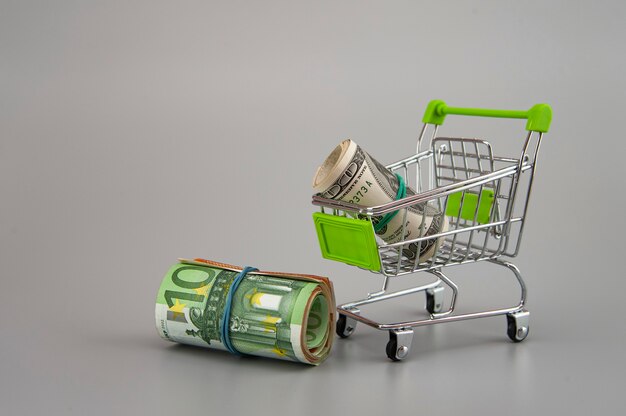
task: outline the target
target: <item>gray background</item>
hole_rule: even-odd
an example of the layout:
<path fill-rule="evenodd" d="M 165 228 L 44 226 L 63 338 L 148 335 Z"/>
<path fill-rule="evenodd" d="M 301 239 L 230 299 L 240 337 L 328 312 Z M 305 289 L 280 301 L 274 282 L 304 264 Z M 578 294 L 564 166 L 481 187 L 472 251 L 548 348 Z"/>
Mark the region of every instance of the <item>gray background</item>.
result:
<path fill-rule="evenodd" d="M 354 413 L 472 414 L 618 413 L 623 410 L 625 329 L 621 306 L 625 289 L 621 261 L 624 226 L 623 154 L 625 6 L 623 2 L 223 2 L 58 2 L 0 1 L 0 401 L 4 414 L 176 414 L 320 414 Z M 435 97 L 452 105 L 524 109 L 539 101 L 553 105 L 555 122 L 545 139 L 521 255 L 515 260 L 528 280 L 532 330 L 527 342 L 509 343 L 503 317 L 418 329 L 409 360 L 392 364 L 384 354 L 387 334 L 361 326 L 350 340 L 338 340 L 328 361 L 316 368 L 270 360 L 247 358 L 167 343 L 155 334 L 153 313 L 154 299 L 163 275 L 176 258 L 198 256 L 268 269 L 321 274 L 334 279 L 338 302 L 346 302 L 379 287 L 378 276 L 321 259 L 311 218 L 311 179 L 316 167 L 340 140 L 350 136 L 384 163 L 411 155 L 425 105 Z M 493 265 L 456 269 L 461 289 L 461 310 L 511 304 L 517 294 L 509 276 Z M 450 117 L 443 132 L 488 138 L 500 154 L 516 154 L 521 147 L 523 123 Z M 421 295 L 375 310 L 381 320 L 424 316 Z M 399 279 L 397 288 L 416 281 Z"/>

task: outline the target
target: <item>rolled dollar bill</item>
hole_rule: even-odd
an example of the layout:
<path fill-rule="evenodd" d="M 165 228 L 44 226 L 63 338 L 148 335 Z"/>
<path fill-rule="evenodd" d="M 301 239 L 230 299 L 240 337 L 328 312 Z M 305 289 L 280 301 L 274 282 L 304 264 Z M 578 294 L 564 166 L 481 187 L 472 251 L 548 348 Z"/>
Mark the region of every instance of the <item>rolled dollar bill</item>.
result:
<path fill-rule="evenodd" d="M 415 191 L 409 187 L 405 187 L 404 181 L 367 153 L 352 140 L 347 139 L 336 147 L 317 170 L 313 180 L 313 188 L 315 193 L 323 197 L 357 204 L 369 207 L 381 205 L 406 196 L 415 195 Z M 406 214 L 406 224 L 403 234 L 404 212 L 397 212 L 373 218 L 375 233 L 387 243 L 394 243 L 420 237 L 433 235 L 447 230 L 447 221 L 438 208 L 430 204 L 423 203 L 411 205 Z M 419 249 L 419 263 L 431 259 L 443 239 L 422 240 L 421 244 L 413 243 L 403 246 L 402 255 L 414 261 Z"/>
<path fill-rule="evenodd" d="M 258 271 L 202 259 L 186 260 L 181 258 L 178 264 L 171 267 L 162 282 L 158 292 L 155 311 L 157 331 L 162 338 L 176 342 L 214 349 L 225 350 L 239 354 L 268 357 L 317 365 L 327 358 L 332 346 L 335 322 L 335 300 L 331 281 L 324 277 L 308 275 Z"/>

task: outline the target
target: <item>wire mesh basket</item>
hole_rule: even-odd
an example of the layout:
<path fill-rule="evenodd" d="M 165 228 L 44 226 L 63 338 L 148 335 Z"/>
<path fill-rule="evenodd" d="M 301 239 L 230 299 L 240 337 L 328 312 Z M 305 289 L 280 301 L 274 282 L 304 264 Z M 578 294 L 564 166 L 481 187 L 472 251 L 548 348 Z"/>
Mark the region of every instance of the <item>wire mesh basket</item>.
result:
<path fill-rule="evenodd" d="M 410 349 L 414 327 L 446 322 L 500 315 L 507 315 L 507 335 L 515 342 L 523 341 L 528 334 L 529 313 L 524 307 L 526 300 L 526 287 L 518 268 L 502 257 L 512 258 L 518 255 L 541 141 L 551 122 L 551 108 L 545 104 L 537 104 L 527 111 L 515 111 L 451 107 L 436 99 L 430 103 L 423 118 L 424 125 L 417 143 L 417 153 L 387 166 L 392 173 L 400 176 L 407 185 L 416 189 L 416 193 L 379 206 L 367 207 L 314 195 L 312 203 L 322 208 L 314 218 L 323 257 L 360 267 L 383 275 L 382 289 L 362 299 L 340 305 L 337 332 L 342 338 L 351 335 L 358 321 L 389 333 L 390 337 L 386 350 L 388 357 L 393 360 L 405 359 Z M 487 261 L 513 271 L 521 290 L 519 303 L 509 308 L 454 314 L 459 287 L 441 270 L 446 267 L 478 262 Z M 448 114 L 471 116 L 526 119 L 526 134 L 519 157 L 496 156 L 490 143 L 482 139 L 438 136 L 438 130 Z M 377 322 L 362 315 L 359 306 L 387 300 L 422 291 L 426 293 L 427 319 L 388 323 Z M 391 244 L 376 236 L 375 226 L 382 216 L 390 213 L 403 219 L 401 238 Z M 394 292 L 387 291 L 390 278 L 424 271 L 435 277 L 430 283 Z M 410 212 L 422 214 L 419 233 L 411 235 L 409 224 Z M 445 223 L 432 233 L 426 225 L 433 217 L 438 212 Z M 450 306 L 444 310 L 444 286 L 451 290 Z"/>

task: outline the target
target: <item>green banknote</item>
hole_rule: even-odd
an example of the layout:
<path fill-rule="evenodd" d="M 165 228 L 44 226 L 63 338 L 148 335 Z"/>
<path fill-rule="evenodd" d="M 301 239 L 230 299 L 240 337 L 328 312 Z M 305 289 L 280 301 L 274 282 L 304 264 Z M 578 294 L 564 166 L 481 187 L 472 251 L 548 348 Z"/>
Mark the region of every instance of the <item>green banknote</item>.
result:
<path fill-rule="evenodd" d="M 226 333 L 221 329 L 222 320 L 233 281 L 242 269 L 234 266 L 201 259 L 183 260 L 171 267 L 163 280 L 157 296 L 155 312 L 157 330 L 162 337 L 171 341 L 209 348 L 227 350 L 223 337 L 228 336 L 232 346 L 238 353 L 282 359 L 317 365 L 326 358 L 332 346 L 335 317 L 335 303 L 332 283 L 326 278 L 316 276 L 268 272 L 249 272 L 231 295 L 230 317 Z"/>

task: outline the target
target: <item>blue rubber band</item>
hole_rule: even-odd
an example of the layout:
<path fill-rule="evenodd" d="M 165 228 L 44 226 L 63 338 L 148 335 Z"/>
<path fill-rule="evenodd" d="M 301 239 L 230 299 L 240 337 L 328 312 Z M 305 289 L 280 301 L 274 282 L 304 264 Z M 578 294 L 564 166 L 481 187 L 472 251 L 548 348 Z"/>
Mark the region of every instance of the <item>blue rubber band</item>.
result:
<path fill-rule="evenodd" d="M 241 355 L 241 353 L 234 348 L 230 339 L 229 328 L 232 299 L 240 283 L 249 272 L 257 271 L 257 268 L 247 266 L 233 279 L 226 300 L 220 328 L 220 337 L 224 345 L 228 350 L 230 352 L 237 355 Z"/>
<path fill-rule="evenodd" d="M 374 226 L 375 233 L 381 230 L 397 215 L 399 211 L 394 211 L 384 215 Z M 396 174 L 395 175 L 399 181 L 397 194 L 395 200 L 403 199 L 406 195 L 406 185 L 404 179 L 400 175 Z"/>

